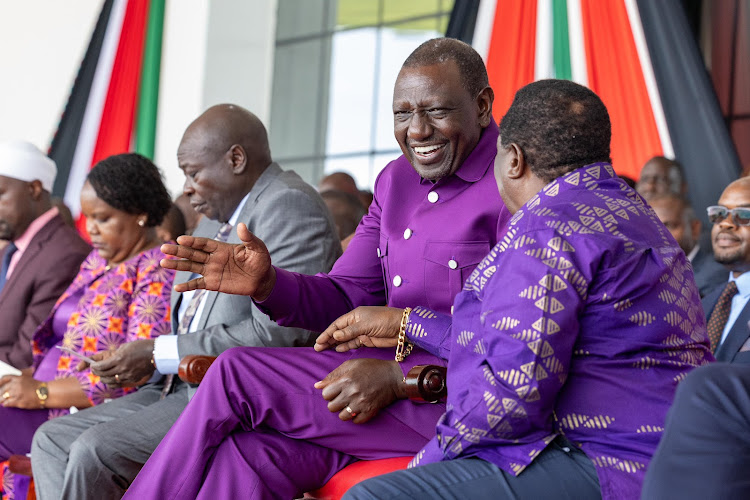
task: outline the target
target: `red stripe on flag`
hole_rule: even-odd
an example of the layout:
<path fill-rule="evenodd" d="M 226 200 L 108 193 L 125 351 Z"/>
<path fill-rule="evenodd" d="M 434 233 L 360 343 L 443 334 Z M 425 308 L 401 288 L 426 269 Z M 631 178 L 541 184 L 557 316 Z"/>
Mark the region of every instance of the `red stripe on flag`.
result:
<path fill-rule="evenodd" d="M 598 94 L 608 109 L 612 125 L 612 141 L 611 154 L 617 173 L 637 179 L 642 166 L 651 156 L 663 154 L 661 143 L 625 5 L 623 0 L 581 0 L 583 29 L 588 69 L 589 87 Z"/>
<path fill-rule="evenodd" d="M 149 9 L 149 0 L 130 0 L 127 5 L 106 99 L 103 110 L 98 134 L 91 165 L 109 156 L 130 151 L 135 120 L 147 21 Z M 80 215 L 77 225 L 82 234 L 86 234 L 84 217 Z"/>
<path fill-rule="evenodd" d="M 491 38 L 486 64 L 490 83 L 495 95 L 493 114 L 498 123 L 509 107 L 518 89 L 534 80 L 537 5 L 537 1 L 498 0 L 496 8 Z"/>

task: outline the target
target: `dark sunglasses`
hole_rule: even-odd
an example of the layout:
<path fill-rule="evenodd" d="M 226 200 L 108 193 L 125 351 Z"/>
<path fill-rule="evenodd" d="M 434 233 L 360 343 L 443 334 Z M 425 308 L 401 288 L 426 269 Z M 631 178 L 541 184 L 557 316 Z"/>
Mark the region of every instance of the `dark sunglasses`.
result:
<path fill-rule="evenodd" d="M 723 221 L 731 214 L 735 223 L 740 226 L 750 226 L 750 208 L 741 207 L 735 208 L 730 210 L 723 206 L 711 206 L 707 208 L 708 219 L 713 225 Z"/>

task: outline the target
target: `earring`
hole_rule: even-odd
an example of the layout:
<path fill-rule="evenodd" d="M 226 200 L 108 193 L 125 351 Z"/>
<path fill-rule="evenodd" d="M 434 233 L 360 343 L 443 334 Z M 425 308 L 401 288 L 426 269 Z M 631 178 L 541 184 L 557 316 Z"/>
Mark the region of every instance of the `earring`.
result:
<path fill-rule="evenodd" d="M 144 227 L 145 225 L 145 221 L 141 219 L 142 220 L 138 220 L 138 224 L 140 227 Z"/>

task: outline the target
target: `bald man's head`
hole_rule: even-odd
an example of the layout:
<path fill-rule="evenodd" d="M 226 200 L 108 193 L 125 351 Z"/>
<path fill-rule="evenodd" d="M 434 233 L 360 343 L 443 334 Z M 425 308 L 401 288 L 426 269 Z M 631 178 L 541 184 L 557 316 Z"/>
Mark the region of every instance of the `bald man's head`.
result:
<path fill-rule="evenodd" d="M 358 195 L 359 193 L 356 183 L 352 176 L 344 172 L 335 172 L 324 177 L 318 184 L 318 191 L 321 193 L 328 191 L 340 191 L 354 195 Z"/>
<path fill-rule="evenodd" d="M 179 165 L 186 177 L 183 191 L 196 211 L 214 220 L 227 222 L 243 197 L 248 193 L 262 173 L 272 162 L 266 129 L 260 120 L 252 113 L 239 106 L 228 104 L 220 104 L 210 108 L 189 125 L 184 134 L 177 153 Z"/>

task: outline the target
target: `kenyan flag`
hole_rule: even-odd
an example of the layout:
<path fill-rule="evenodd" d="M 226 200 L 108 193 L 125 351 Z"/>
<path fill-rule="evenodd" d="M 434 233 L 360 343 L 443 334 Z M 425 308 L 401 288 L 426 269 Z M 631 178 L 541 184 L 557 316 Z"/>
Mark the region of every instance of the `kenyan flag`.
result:
<path fill-rule="evenodd" d="M 88 172 L 94 164 L 110 155 L 134 151 L 153 159 L 154 148 L 165 0 L 105 0 L 90 42 L 50 148 L 49 155 L 57 162 L 58 172 L 53 194 L 63 197 L 75 217 L 80 213 L 79 193 Z M 83 223 L 79 219 L 79 228 L 83 229 Z"/>
<path fill-rule="evenodd" d="M 724 187 L 738 176 L 740 169 L 739 160 L 722 117 L 710 79 L 679 0 L 473 0 L 473 10 L 456 3 L 447 34 L 470 42 L 484 58 L 495 95 L 494 112 L 498 121 L 509 106 L 516 90 L 526 84 L 542 78 L 570 79 L 589 87 L 601 97 L 609 111 L 612 123 L 612 157 L 615 171 L 638 180 L 641 166 L 652 156 L 661 155 L 679 160 L 685 168 L 690 190 L 690 198 L 699 215 L 704 215 L 704 207 L 715 203 Z"/>

